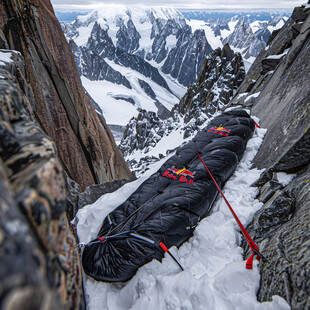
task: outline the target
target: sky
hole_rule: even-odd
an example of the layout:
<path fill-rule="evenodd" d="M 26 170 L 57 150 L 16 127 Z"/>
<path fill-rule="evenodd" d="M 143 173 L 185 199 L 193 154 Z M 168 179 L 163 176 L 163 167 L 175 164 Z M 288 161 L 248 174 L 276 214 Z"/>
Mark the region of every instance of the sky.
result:
<path fill-rule="evenodd" d="M 280 0 L 275 2 L 268 0 L 255 0 L 257 1 L 249 0 L 194 0 L 191 1 L 187 0 L 148 0 L 147 3 L 140 0 L 107 0 L 103 1 L 85 0 L 51 0 L 53 6 L 56 11 L 89 11 L 99 6 L 103 3 L 106 4 L 115 4 L 147 6 L 168 6 L 177 8 L 190 9 L 196 8 L 205 9 L 219 9 L 223 10 L 244 9 L 268 9 L 275 8 L 292 9 L 295 7 L 307 2 L 306 0 Z"/>

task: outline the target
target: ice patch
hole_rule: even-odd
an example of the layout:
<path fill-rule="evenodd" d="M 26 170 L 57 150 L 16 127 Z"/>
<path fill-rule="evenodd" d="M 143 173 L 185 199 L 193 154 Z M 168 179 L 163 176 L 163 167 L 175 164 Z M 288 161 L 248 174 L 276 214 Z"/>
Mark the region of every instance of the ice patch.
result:
<path fill-rule="evenodd" d="M 256 92 L 258 93 L 255 93 L 247 97 L 244 101 L 245 102 L 249 101 L 251 98 L 257 98 L 260 94 L 260 92 Z"/>
<path fill-rule="evenodd" d="M 11 58 L 12 55 L 11 52 L 4 52 L 0 51 L 0 62 L 2 62 L 1 66 L 2 65 L 5 65 L 5 63 L 13 63 L 13 60 Z"/>

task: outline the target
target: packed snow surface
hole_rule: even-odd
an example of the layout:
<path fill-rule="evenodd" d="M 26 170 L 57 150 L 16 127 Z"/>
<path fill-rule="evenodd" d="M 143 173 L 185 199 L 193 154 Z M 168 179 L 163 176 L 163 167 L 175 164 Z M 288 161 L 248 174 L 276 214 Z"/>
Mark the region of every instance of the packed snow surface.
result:
<path fill-rule="evenodd" d="M 287 174 L 283 172 L 279 172 L 277 173 L 276 174 L 277 178 L 279 182 L 280 183 L 284 186 L 288 185 L 296 176 L 296 174 Z"/>
<path fill-rule="evenodd" d="M 244 101 L 245 102 L 246 102 L 253 98 L 257 98 L 260 94 L 260 92 L 256 92 L 258 93 L 255 93 L 247 97 Z"/>
<path fill-rule="evenodd" d="M 289 49 L 286 49 L 282 54 L 276 55 L 270 55 L 265 59 L 279 59 L 286 55 L 288 53 Z"/>
<path fill-rule="evenodd" d="M 88 309 L 123 310 L 127 309 L 146 310 L 170 309 L 181 310 L 203 310 L 207 309 L 222 310 L 238 309 L 243 310 L 285 310 L 290 308 L 282 297 L 274 296 L 272 302 L 258 303 L 256 296 L 260 279 L 258 267 L 256 262 L 253 270 L 247 270 L 242 257 L 243 251 L 239 245 L 241 237 L 239 229 L 223 199 L 219 198 L 215 204 L 211 215 L 201 221 L 197 227 L 192 238 L 178 249 L 174 246 L 170 250 L 184 268 L 183 272 L 167 254 L 161 263 L 155 260 L 140 268 L 135 276 L 125 284 L 114 284 L 98 282 L 84 274 L 85 295 Z M 256 199 L 257 189 L 250 186 L 259 176 L 262 171 L 250 168 L 253 159 L 261 144 L 266 130 L 257 128 L 254 136 L 248 143 L 246 151 L 234 174 L 226 184 L 224 188 L 224 193 L 245 226 L 250 222 L 254 213 L 263 205 Z M 129 197 L 149 176 L 160 168 L 167 158 L 153 164 L 150 168 L 141 178 L 125 185 L 116 192 L 104 195 L 93 204 L 85 207 L 77 213 L 77 231 L 81 243 L 88 242 L 97 235 L 104 217 Z M 169 135 L 165 139 L 168 147 Z M 176 139 L 173 135 L 169 139 Z"/>
<path fill-rule="evenodd" d="M 11 63 L 14 61 L 11 58 L 11 52 L 1 52 L 0 50 L 0 65 L 3 66 L 6 64 L 4 63 Z"/>
<path fill-rule="evenodd" d="M 115 84 L 108 81 L 92 81 L 83 76 L 81 78 L 82 84 L 90 95 L 99 105 L 108 124 L 110 124 L 126 126 L 131 118 L 138 116 L 138 108 L 142 108 L 148 111 L 158 112 L 158 110 L 153 99 L 148 96 L 139 84 L 138 80 L 144 80 L 151 86 L 156 95 L 157 100 L 169 110 L 171 110 L 173 106 L 179 102 L 179 98 L 175 95 L 172 94 L 151 80 L 136 72 L 111 62 L 108 63 L 116 70 L 122 73 L 130 82 L 132 89 L 130 89 L 122 85 Z M 177 83 L 173 85 L 177 88 Z M 133 101 L 134 103 L 127 101 L 129 100 Z"/>

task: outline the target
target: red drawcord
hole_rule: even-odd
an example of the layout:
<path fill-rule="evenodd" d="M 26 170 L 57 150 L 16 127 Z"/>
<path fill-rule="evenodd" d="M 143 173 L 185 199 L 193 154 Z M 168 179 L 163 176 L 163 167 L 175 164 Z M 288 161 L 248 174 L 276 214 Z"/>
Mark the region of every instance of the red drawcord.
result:
<path fill-rule="evenodd" d="M 170 252 L 167 247 L 162 243 L 164 242 L 160 242 L 159 245 L 164 251 L 168 253 L 171 257 L 178 265 L 182 271 L 184 271 L 183 267 L 181 265 L 177 260 Z"/>

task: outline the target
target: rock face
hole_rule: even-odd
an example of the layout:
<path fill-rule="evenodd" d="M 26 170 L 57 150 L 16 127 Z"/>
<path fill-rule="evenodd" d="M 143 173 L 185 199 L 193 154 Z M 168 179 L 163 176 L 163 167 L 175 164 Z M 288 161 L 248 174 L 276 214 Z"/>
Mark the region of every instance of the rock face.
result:
<path fill-rule="evenodd" d="M 63 167 L 58 157 L 55 144 L 40 127 L 32 114 L 32 107 L 28 97 L 32 97 L 24 76 L 23 60 L 20 54 L 6 51 L 0 53 L 0 59 L 14 59 L 8 63 L 0 62 L 0 207 L 0 309 L 84 309 L 84 303 L 81 268 L 76 240 L 68 224 L 66 213 L 66 193 Z M 18 74 L 15 77 L 10 72 Z"/>
<path fill-rule="evenodd" d="M 249 20 L 245 17 L 241 18 L 237 24 L 233 33 L 225 39 L 224 39 L 223 43 L 228 43 L 232 46 L 239 49 L 246 49 L 245 57 L 246 59 L 250 57 L 255 57 L 260 53 L 261 49 L 265 47 L 265 42 L 259 38 L 261 37 L 265 39 L 266 35 L 262 34 L 262 29 L 257 37 L 251 29 Z M 267 30 L 269 34 L 271 33 Z"/>
<path fill-rule="evenodd" d="M 268 129 L 263 143 L 254 161 L 254 167 L 267 169 L 256 184 L 260 189 L 259 199 L 264 203 L 263 208 L 255 215 L 253 221 L 249 226 L 249 232 L 254 236 L 267 260 L 261 267 L 261 286 L 258 292 L 258 299 L 262 301 L 271 299 L 272 295 L 279 295 L 284 297 L 293 309 L 308 309 L 310 305 L 310 277 L 310 235 L 309 230 L 310 212 L 310 166 L 310 131 L 309 106 L 310 92 L 309 88 L 310 70 L 309 62 L 310 52 L 310 9 L 303 6 L 295 9 L 291 17 L 280 31 L 274 34 L 269 41 L 267 48 L 260 53 L 231 104 L 242 104 L 252 107 L 252 113 L 260 118 L 261 126 Z M 279 59 L 271 71 L 262 70 L 266 64 L 265 59 Z M 295 178 L 288 185 L 282 181 L 284 173 Z M 254 100 L 248 100 L 251 95 Z"/>
<path fill-rule="evenodd" d="M 85 309 L 79 253 L 73 228 L 68 222 L 68 216 L 75 215 L 67 213 L 67 193 L 66 184 L 76 184 L 76 189 L 84 189 L 90 184 L 128 178 L 131 174 L 103 118 L 98 116 L 90 100 L 84 92 L 74 60 L 49 1 L 12 1 L 0 2 L 0 202 L 0 309 Z M 76 181 L 66 182 L 68 176 Z"/>
<path fill-rule="evenodd" d="M 2 1 L 0 5 L 1 16 L 0 21 L 0 27 L 2 31 L 2 48 L 6 48 L 20 51 L 25 60 L 25 76 L 32 95 L 33 114 L 43 129 L 54 141 L 63 164 L 69 176 L 81 185 L 82 189 L 91 184 L 103 182 L 130 177 L 130 172 L 115 144 L 113 138 L 102 117 L 98 116 L 84 91 L 80 81 L 77 69 L 61 28 L 54 14 L 49 0 L 40 1 L 31 1 L 23 3 L 15 1 Z"/>
<path fill-rule="evenodd" d="M 170 75 L 175 78 L 183 85 L 187 86 L 195 81 L 195 78 L 204 59 L 212 50 L 205 36 L 204 30 L 197 30 L 192 34 L 186 28 L 181 35 L 180 35 L 176 44 L 176 47 L 171 50 L 162 68 L 163 72 Z"/>

